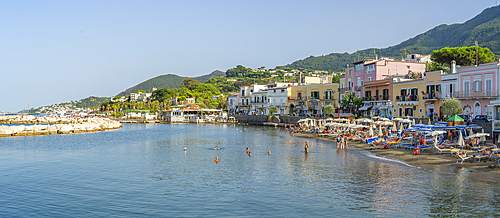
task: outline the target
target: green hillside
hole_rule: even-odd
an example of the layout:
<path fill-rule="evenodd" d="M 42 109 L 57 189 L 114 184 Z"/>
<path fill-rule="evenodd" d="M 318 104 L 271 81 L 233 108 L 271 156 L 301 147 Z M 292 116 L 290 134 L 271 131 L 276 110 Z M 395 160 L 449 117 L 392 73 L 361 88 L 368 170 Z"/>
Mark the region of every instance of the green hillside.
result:
<path fill-rule="evenodd" d="M 496 6 L 484 10 L 483 12 L 462 24 L 454 24 L 450 25 L 442 24 L 426 32 L 409 39 L 397 45 L 375 50 L 379 57 L 391 57 L 401 61 L 405 54 L 405 48 L 407 53 L 431 54 L 433 50 L 440 49 L 444 47 L 451 47 L 472 46 L 477 40 L 480 47 L 487 47 L 495 54 L 500 54 L 500 6 Z M 330 70 L 339 71 L 345 68 L 349 64 L 362 59 L 374 58 L 374 48 L 369 49 L 360 50 L 351 54 L 347 53 L 333 53 L 317 57 L 311 56 L 302 60 L 295 61 L 291 64 L 284 66 L 296 69 L 301 68 L 319 70 Z"/>
<path fill-rule="evenodd" d="M 117 95 L 120 96 L 125 96 L 131 93 L 135 92 L 139 90 L 146 90 L 146 91 L 150 90 L 154 87 L 158 89 L 167 87 L 172 89 L 179 88 L 180 84 L 188 77 L 182 77 L 177 75 L 171 74 L 165 74 L 167 75 L 162 75 L 152 78 L 140 83 L 137 85 L 129 88 L 122 92 Z M 216 70 L 209 74 L 197 77 L 192 78 L 202 83 L 203 83 L 214 77 L 220 76 L 224 76 L 225 74 L 224 72 Z"/>

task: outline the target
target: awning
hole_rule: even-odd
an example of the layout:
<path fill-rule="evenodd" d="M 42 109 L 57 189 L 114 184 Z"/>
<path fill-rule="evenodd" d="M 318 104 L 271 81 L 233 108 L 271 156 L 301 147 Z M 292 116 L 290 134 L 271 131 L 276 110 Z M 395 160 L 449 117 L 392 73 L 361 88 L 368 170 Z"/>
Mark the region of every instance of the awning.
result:
<path fill-rule="evenodd" d="M 360 110 L 367 110 L 371 107 L 373 106 L 364 106 L 359 109 Z"/>

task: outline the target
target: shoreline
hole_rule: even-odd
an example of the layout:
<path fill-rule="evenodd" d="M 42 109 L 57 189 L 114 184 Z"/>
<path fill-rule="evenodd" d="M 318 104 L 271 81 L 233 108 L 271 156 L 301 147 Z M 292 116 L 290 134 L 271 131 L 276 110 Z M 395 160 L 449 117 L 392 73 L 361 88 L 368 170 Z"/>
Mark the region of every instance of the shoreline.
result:
<path fill-rule="evenodd" d="M 401 161 L 412 166 L 427 170 L 443 173 L 447 173 L 459 175 L 464 174 L 468 176 L 478 176 L 478 178 L 496 181 L 500 181 L 500 166 L 497 161 L 488 159 L 483 160 L 480 162 L 474 162 L 472 164 L 470 159 L 466 161 L 462 164 L 456 163 L 457 159 L 449 154 L 439 154 L 433 149 L 426 149 L 425 151 L 421 151 L 421 155 L 413 155 L 413 150 L 403 149 L 399 148 L 379 149 L 370 148 L 368 145 L 359 141 L 349 141 L 348 145 L 370 153 L 376 156 L 394 160 Z M 320 137 L 318 139 L 314 133 L 293 133 L 291 137 L 297 137 L 327 141 L 332 142 L 332 145 L 335 145 L 336 141 L 332 138 Z"/>

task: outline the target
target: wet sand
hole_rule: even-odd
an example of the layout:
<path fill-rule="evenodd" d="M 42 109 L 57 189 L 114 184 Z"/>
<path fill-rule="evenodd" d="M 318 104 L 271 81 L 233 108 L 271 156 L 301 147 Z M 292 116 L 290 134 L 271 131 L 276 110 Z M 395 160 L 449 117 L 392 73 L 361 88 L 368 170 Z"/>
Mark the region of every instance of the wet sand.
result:
<path fill-rule="evenodd" d="M 348 144 L 349 147 L 355 147 L 372 153 L 375 155 L 400 160 L 410 165 L 425 169 L 439 172 L 457 174 L 464 174 L 465 171 L 468 176 L 479 176 L 485 179 L 499 181 L 500 179 L 500 166 L 497 161 L 493 158 L 492 159 L 486 158 L 479 162 L 474 162 L 470 159 L 461 164 L 457 163 L 457 159 L 448 153 L 439 154 L 433 149 L 426 149 L 419 155 L 413 155 L 413 150 L 399 148 L 379 149 L 371 148 L 368 144 L 350 140 Z M 332 142 L 332 145 L 336 147 L 336 142 L 334 138 L 328 137 L 321 137 L 317 138 L 315 134 L 309 133 L 295 133 L 291 135 L 295 137 L 309 138 L 312 140 L 323 140 Z"/>

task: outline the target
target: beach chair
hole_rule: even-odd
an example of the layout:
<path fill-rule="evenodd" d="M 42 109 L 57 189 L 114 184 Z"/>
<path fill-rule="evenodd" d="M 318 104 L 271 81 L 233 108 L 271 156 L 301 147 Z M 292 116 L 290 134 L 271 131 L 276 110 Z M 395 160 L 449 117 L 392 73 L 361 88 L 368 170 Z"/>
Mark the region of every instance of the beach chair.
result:
<path fill-rule="evenodd" d="M 479 153 L 479 155 L 473 155 L 474 162 L 482 162 L 480 161 L 484 158 L 490 158 L 491 160 L 491 154 L 489 155 L 483 155 Z"/>
<path fill-rule="evenodd" d="M 440 148 L 436 145 L 433 147 L 435 148 L 437 153 L 442 154 L 444 152 L 449 152 L 451 153 L 454 148 L 450 147 L 452 148 Z"/>
<path fill-rule="evenodd" d="M 375 141 L 378 140 L 378 137 L 373 137 L 371 138 L 363 140 L 366 142 L 364 143 L 371 144 Z"/>
<path fill-rule="evenodd" d="M 452 153 L 454 157 L 458 158 L 457 159 L 457 163 L 459 163 L 460 160 L 460 164 L 463 164 L 464 161 L 469 159 L 473 157 L 468 156 L 464 157 L 458 153 Z"/>

